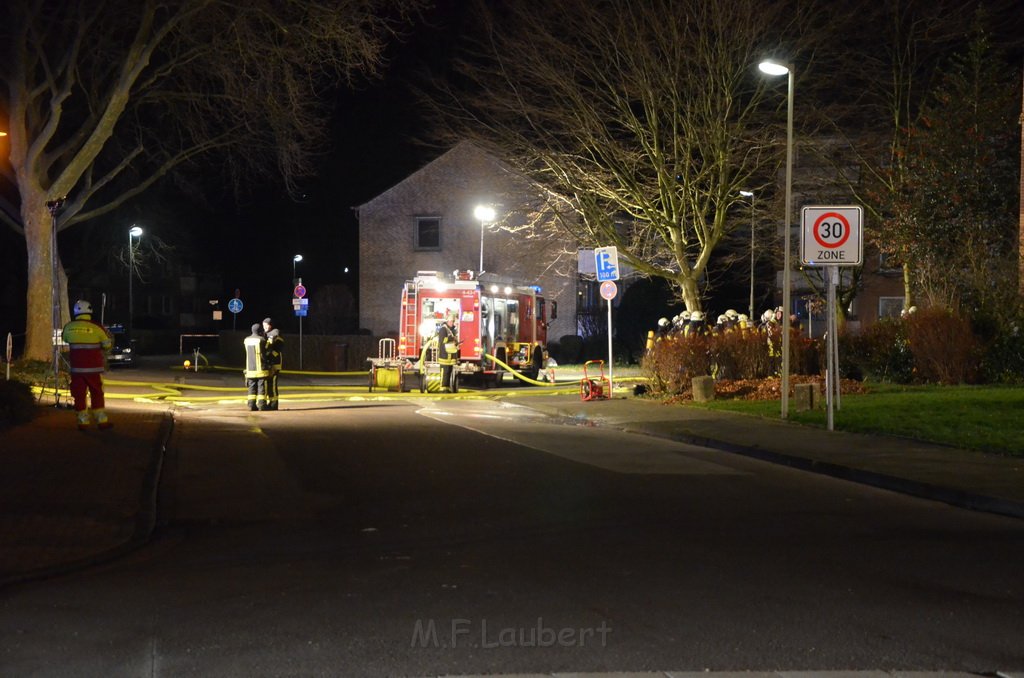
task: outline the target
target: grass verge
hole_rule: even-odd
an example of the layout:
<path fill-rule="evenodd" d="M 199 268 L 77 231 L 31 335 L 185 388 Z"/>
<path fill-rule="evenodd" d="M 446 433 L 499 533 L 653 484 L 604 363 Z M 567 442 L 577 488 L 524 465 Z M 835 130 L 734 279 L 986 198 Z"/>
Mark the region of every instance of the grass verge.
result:
<path fill-rule="evenodd" d="M 917 387 L 882 385 L 872 385 L 869 393 L 841 396 L 841 408 L 834 411 L 834 426 L 836 430 L 902 436 L 974 450 L 1020 457 L 1024 455 L 1024 387 L 966 386 L 947 387 L 931 386 Z M 731 411 L 766 417 L 779 417 L 780 401 L 751 401 L 729 400 L 691 406 Z M 827 426 L 827 415 L 824 409 L 798 413 L 790 408 L 790 419 L 795 422 L 822 427 Z"/>

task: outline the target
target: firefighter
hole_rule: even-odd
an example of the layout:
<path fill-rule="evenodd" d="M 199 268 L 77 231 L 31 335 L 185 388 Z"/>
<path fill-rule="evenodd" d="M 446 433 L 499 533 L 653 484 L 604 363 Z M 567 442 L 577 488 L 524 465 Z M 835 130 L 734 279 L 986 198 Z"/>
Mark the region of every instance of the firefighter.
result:
<path fill-rule="evenodd" d="M 699 311 L 692 311 L 689 315 L 689 321 L 685 329 L 685 336 L 689 337 L 690 336 L 703 335 L 707 334 L 707 328 L 703 312 Z"/>
<path fill-rule="evenodd" d="M 74 304 L 73 313 L 74 319 L 65 325 L 62 331 L 63 341 L 69 345 L 69 357 L 71 378 L 70 387 L 77 416 L 77 425 L 79 430 L 88 430 L 93 416 L 99 429 L 108 429 L 112 427 L 104 408 L 105 404 L 102 377 L 105 367 L 105 353 L 111 349 L 113 343 L 111 336 L 106 329 L 92 320 L 92 307 L 88 301 L 79 300 Z M 87 394 L 92 406 L 91 413 L 87 405 Z"/>
<path fill-rule="evenodd" d="M 266 382 L 267 410 L 278 410 L 279 402 L 278 378 L 282 368 L 284 339 L 280 335 L 280 330 L 273 327 L 272 319 L 268 317 L 263 320 L 262 327 L 266 336 L 266 351 L 269 374 Z"/>
<path fill-rule="evenodd" d="M 267 410 L 266 393 L 267 379 L 269 372 L 266 351 L 266 340 L 263 335 L 262 323 L 254 323 L 251 328 L 251 335 L 245 338 L 244 343 L 246 358 L 244 373 L 247 387 L 247 403 L 251 411 Z"/>
<path fill-rule="evenodd" d="M 453 371 L 458 358 L 458 330 L 457 323 L 459 315 L 457 310 L 451 310 L 446 315 L 445 320 L 437 329 L 438 361 L 442 367 L 442 387 L 444 391 L 456 391 L 453 382 Z"/>

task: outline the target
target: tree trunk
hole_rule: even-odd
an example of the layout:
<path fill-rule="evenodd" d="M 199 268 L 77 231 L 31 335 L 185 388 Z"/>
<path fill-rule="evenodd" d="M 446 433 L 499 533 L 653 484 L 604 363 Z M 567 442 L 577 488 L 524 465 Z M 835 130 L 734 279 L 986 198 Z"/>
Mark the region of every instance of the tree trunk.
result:
<path fill-rule="evenodd" d="M 1020 295 L 1024 298 L 1024 95 L 1022 95 L 1022 103 L 1021 116 L 1019 120 L 1021 127 L 1021 161 L 1020 190 L 1019 197 L 1020 201 L 1019 226 L 1018 273 L 1018 287 Z"/>
<path fill-rule="evenodd" d="M 701 310 L 701 298 L 696 279 L 692 276 L 678 276 L 677 283 L 680 287 L 683 300 L 688 311 L 697 311 Z"/>
<path fill-rule="evenodd" d="M 904 294 L 904 310 L 908 310 L 913 304 L 911 280 L 911 270 L 909 264 L 905 263 L 902 266 Z"/>
<path fill-rule="evenodd" d="M 22 211 L 24 221 L 28 264 L 27 269 L 27 289 L 26 338 L 23 358 L 47 361 L 52 359 L 53 313 L 53 268 L 51 256 L 51 216 L 45 205 L 45 198 L 40 195 L 25 201 Z M 68 316 L 66 286 L 66 277 L 58 260 L 58 277 L 59 295 L 58 300 L 61 310 L 59 324 Z"/>

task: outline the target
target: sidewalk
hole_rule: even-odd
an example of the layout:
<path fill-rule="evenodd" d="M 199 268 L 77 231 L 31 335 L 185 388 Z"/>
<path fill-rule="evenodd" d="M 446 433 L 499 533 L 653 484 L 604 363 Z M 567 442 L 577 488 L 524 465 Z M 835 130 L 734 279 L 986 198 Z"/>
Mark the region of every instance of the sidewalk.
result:
<path fill-rule="evenodd" d="M 631 397 L 586 402 L 565 396 L 542 396 L 509 400 L 572 422 L 616 428 L 714 448 L 963 507 L 1024 518 L 1024 459 L 996 456 L 902 438 L 830 431 L 777 420 L 676 405 L 665 405 L 657 401 Z"/>
<path fill-rule="evenodd" d="M 169 409 L 112 401 L 106 407 L 114 426 L 111 430 L 77 431 L 74 410 L 40 406 L 34 421 L 0 432 L 0 586 L 95 563 L 129 549 L 148 538 L 155 516 L 155 485 L 172 421 Z"/>

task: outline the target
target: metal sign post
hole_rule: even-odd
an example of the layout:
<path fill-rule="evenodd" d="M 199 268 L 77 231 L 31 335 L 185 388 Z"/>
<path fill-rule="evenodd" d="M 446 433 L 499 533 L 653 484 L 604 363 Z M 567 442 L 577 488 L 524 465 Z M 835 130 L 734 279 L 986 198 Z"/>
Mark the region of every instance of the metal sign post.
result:
<path fill-rule="evenodd" d="M 596 277 L 601 284 L 600 288 L 601 296 L 607 301 L 608 307 L 608 363 L 609 397 L 613 396 L 613 359 L 612 338 L 613 334 L 612 317 L 612 301 L 617 293 L 617 287 L 614 281 L 620 278 L 618 262 L 617 247 L 611 246 L 594 248 Z"/>
<path fill-rule="evenodd" d="M 6 380 L 10 381 L 10 368 L 12 360 L 13 348 L 13 336 L 10 331 L 7 336 L 6 345 Z"/>
<path fill-rule="evenodd" d="M 617 294 L 617 284 L 613 281 L 603 281 L 600 286 L 600 294 L 607 302 L 608 351 L 608 366 L 609 398 L 613 393 L 613 353 L 612 336 L 613 332 L 612 317 L 612 303 Z"/>
<path fill-rule="evenodd" d="M 811 266 L 824 266 L 827 284 L 826 343 L 826 391 L 827 427 L 829 431 L 834 430 L 834 410 L 840 406 L 841 383 L 839 371 L 838 316 L 836 305 L 836 291 L 840 278 L 840 267 L 857 266 L 863 264 L 863 209 L 858 206 L 807 206 L 802 209 L 802 221 L 800 250 L 802 263 Z"/>
<path fill-rule="evenodd" d="M 299 319 L 299 370 L 303 369 L 303 319 L 308 313 L 308 300 L 304 298 L 307 292 L 306 288 L 302 284 L 302 279 L 298 277 L 298 281 L 293 291 L 293 305 L 296 315 Z"/>

